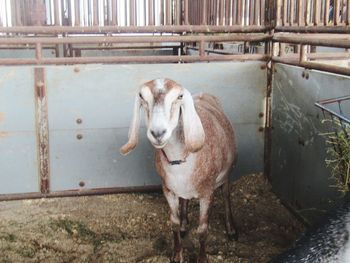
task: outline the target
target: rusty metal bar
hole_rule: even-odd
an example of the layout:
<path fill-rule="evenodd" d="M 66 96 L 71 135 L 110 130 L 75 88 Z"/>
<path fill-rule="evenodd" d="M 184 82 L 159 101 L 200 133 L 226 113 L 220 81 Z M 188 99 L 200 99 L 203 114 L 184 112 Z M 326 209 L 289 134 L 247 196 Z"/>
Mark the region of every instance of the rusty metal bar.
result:
<path fill-rule="evenodd" d="M 94 34 L 99 33 L 103 34 L 108 33 L 181 33 L 185 32 L 196 33 L 254 33 L 265 32 L 269 31 L 271 27 L 262 25 L 260 26 L 255 25 L 249 26 L 234 25 L 230 26 L 196 25 L 179 25 L 175 26 L 106 26 L 80 27 L 58 26 L 52 26 L 48 27 L 42 26 L 35 26 L 27 27 L 23 26 L 19 27 L 1 27 L 0 31 L 4 33 L 21 33 L 44 34 Z"/>
<path fill-rule="evenodd" d="M 278 26 L 276 27 L 275 28 L 275 32 L 279 32 L 298 33 L 318 33 L 343 34 L 350 34 L 350 30 L 349 26 L 301 26 L 303 27 L 295 26 Z"/>
<path fill-rule="evenodd" d="M 276 63 L 280 63 L 292 65 L 297 66 L 304 67 L 308 69 L 312 69 L 317 70 L 324 71 L 332 73 L 350 76 L 350 68 L 340 67 L 332 65 L 323 64 L 314 62 L 304 62 L 300 63 L 298 60 L 285 58 L 277 57 L 273 56 L 275 57 L 272 57 L 272 61 Z"/>
<path fill-rule="evenodd" d="M 227 61 L 266 61 L 269 59 L 269 55 L 260 54 L 242 54 L 238 55 L 221 55 L 199 56 L 155 56 L 127 56 L 105 57 L 72 57 L 50 58 L 44 58 L 41 60 L 40 65 L 55 65 L 78 64 L 103 63 L 165 63 L 190 62 L 194 62 Z M 0 59 L 0 65 L 37 65 L 40 63 L 34 59 L 15 59 L 11 58 L 9 59 Z"/>
<path fill-rule="evenodd" d="M 281 42 L 295 44 L 309 45 L 318 46 L 337 47 L 338 48 L 350 48 L 350 40 L 346 39 L 338 39 L 335 41 L 331 38 L 311 38 L 307 36 L 302 36 L 295 34 L 290 34 L 289 36 L 277 35 L 275 34 L 273 37 L 273 41 L 276 42 Z"/>
<path fill-rule="evenodd" d="M 24 37 L 12 38 L 0 38 L 0 44 L 6 44 L 4 45 L 13 44 L 35 44 L 39 43 L 44 44 L 90 44 L 113 43 L 148 43 L 171 42 L 198 42 L 202 40 L 211 42 L 218 41 L 248 41 L 261 42 L 270 40 L 271 36 L 264 34 L 250 35 L 230 34 L 228 35 L 192 35 L 170 36 L 101 36 L 84 36 L 78 38 L 72 37 L 59 38 L 51 37 L 34 37 L 28 38 Z"/>
<path fill-rule="evenodd" d="M 72 190 L 52 192 L 46 194 L 42 193 L 34 193 L 12 194 L 0 194 L 0 201 L 8 201 L 28 199 L 48 198 L 69 197 L 85 196 L 98 195 L 116 194 L 123 193 L 133 193 L 138 192 L 142 193 L 151 192 L 157 192 L 162 190 L 161 185 L 149 185 L 151 186 L 130 187 L 126 187 L 104 188 L 97 189 L 77 190 Z"/>
<path fill-rule="evenodd" d="M 49 139 L 48 118 L 47 93 L 46 89 L 45 72 L 44 68 L 34 68 L 34 86 L 36 102 L 36 128 L 38 147 L 38 158 L 40 182 L 40 192 L 43 194 L 49 193 L 50 189 L 49 152 Z"/>

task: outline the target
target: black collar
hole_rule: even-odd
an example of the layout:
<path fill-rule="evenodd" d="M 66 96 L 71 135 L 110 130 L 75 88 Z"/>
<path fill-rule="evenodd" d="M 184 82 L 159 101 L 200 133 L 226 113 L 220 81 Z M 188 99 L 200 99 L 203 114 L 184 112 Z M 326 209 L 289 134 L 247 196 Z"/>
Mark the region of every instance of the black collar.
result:
<path fill-rule="evenodd" d="M 170 161 L 167 156 L 163 149 L 161 149 L 161 151 L 163 155 L 168 163 L 168 164 L 173 165 L 180 165 L 182 163 L 186 162 L 186 158 L 183 160 L 176 160 Z"/>

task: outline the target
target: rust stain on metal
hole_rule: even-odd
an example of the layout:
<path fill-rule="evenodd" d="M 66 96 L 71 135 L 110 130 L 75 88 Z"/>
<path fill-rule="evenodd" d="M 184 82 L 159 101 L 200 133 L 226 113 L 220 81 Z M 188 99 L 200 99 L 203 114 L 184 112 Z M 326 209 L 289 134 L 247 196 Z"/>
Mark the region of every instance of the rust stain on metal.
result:
<path fill-rule="evenodd" d="M 3 122 L 5 119 L 5 114 L 2 112 L 0 112 L 0 122 Z"/>
<path fill-rule="evenodd" d="M 49 142 L 48 119 L 48 111 L 46 91 L 45 74 L 44 68 L 34 68 L 34 86 L 36 102 L 36 124 L 38 147 L 38 161 L 39 165 L 40 185 L 40 189 L 41 193 L 45 194 L 49 193 L 50 184 L 49 157 Z"/>
<path fill-rule="evenodd" d="M 0 132 L 0 138 L 8 137 L 10 133 L 8 132 Z"/>

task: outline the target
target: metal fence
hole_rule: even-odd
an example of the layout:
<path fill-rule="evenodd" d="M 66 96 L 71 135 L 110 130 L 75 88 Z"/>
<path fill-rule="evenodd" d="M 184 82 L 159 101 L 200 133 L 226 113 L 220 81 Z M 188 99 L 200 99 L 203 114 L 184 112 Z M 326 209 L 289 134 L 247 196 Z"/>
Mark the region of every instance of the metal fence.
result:
<path fill-rule="evenodd" d="M 10 0 L 3 0 L 0 6 L 1 10 L 7 10 L 1 14 L 1 26 L 35 26 L 39 25 L 74 26 L 139 26 L 162 25 L 232 25 L 264 25 L 266 13 L 266 1 L 256 0 L 142 0 Z"/>

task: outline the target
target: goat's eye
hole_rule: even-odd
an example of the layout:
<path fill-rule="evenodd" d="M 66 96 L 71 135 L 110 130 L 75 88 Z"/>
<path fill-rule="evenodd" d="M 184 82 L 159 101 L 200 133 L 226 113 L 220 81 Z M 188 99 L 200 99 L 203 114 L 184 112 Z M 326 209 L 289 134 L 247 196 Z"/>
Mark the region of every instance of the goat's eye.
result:
<path fill-rule="evenodd" d="M 178 98 L 180 101 L 183 97 L 183 94 L 182 94 L 178 96 Z"/>
<path fill-rule="evenodd" d="M 143 101 L 143 97 L 141 93 L 139 93 L 140 100 L 141 98 Z"/>

